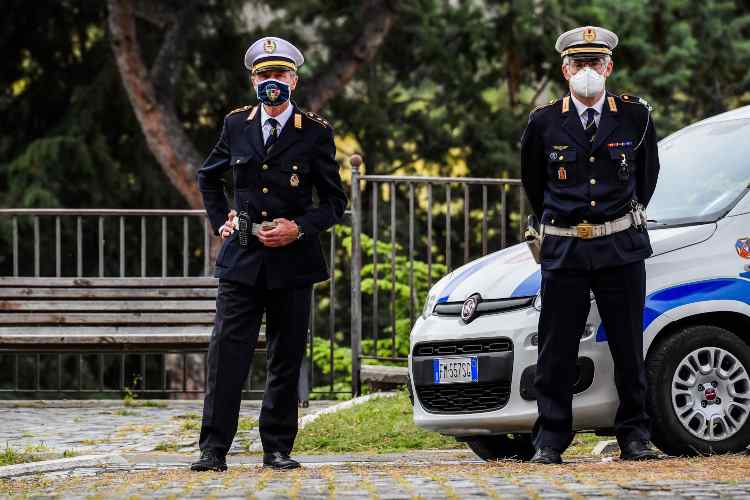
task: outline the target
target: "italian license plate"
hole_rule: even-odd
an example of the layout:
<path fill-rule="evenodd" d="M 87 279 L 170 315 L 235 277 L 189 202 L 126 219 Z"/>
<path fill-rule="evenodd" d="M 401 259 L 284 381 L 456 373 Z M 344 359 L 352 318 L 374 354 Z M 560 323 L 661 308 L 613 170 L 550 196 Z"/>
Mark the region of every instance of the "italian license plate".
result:
<path fill-rule="evenodd" d="M 471 383 L 478 382 L 478 359 L 475 357 L 462 357 L 458 358 L 441 358 L 433 359 L 433 376 L 435 384 L 464 383 Z"/>

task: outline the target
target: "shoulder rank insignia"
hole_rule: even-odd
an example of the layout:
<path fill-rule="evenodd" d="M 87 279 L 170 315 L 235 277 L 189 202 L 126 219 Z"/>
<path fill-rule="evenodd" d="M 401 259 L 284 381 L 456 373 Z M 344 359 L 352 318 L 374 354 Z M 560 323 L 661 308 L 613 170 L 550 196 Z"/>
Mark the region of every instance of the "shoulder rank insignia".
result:
<path fill-rule="evenodd" d="M 613 96 L 608 96 L 607 100 L 610 112 L 617 112 L 617 106 L 615 100 Z"/>
<path fill-rule="evenodd" d="M 553 99 L 548 102 L 549 103 L 539 105 L 532 109 L 529 114 L 529 120 L 530 122 L 534 114 L 538 111 L 542 109 L 550 106 L 556 103 L 560 99 Z"/>
<path fill-rule="evenodd" d="M 638 96 L 630 94 L 622 94 L 620 97 L 624 102 L 641 104 L 646 107 L 649 111 L 653 110 L 652 106 L 644 99 Z"/>
<path fill-rule="evenodd" d="M 299 113 L 295 113 L 294 116 L 294 126 L 297 130 L 302 128 L 302 115 Z"/>
<path fill-rule="evenodd" d="M 562 113 L 566 113 L 569 111 L 570 101 L 570 96 L 566 96 L 563 98 L 562 105 Z"/>
<path fill-rule="evenodd" d="M 251 105 L 247 105 L 242 107 L 241 107 L 233 110 L 228 113 L 227 112 L 227 116 L 237 113 L 242 112 L 249 110 L 254 107 Z"/>
<path fill-rule="evenodd" d="M 322 117 L 312 112 L 307 112 L 306 115 L 311 119 L 321 125 L 325 127 L 330 128 L 331 126 L 329 122 Z"/>

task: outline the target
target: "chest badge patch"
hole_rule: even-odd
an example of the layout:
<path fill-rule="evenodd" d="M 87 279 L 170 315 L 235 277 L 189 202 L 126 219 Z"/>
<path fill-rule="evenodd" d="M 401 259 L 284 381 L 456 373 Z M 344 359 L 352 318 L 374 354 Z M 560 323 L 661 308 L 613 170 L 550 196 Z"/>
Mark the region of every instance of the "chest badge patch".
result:
<path fill-rule="evenodd" d="M 296 174 L 292 174 L 290 178 L 290 185 L 293 187 L 298 187 L 300 183 L 300 180 L 298 175 Z"/>
<path fill-rule="evenodd" d="M 565 168 L 561 166 L 558 170 L 557 175 L 558 173 L 558 180 L 567 180 L 567 172 Z"/>

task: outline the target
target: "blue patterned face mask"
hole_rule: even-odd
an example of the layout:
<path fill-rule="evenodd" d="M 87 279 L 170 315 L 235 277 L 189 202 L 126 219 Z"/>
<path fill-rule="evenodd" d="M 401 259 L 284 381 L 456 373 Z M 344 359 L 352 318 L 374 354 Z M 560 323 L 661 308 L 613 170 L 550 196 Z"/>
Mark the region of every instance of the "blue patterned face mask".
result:
<path fill-rule="evenodd" d="M 256 93 L 259 101 L 264 104 L 270 106 L 278 106 L 283 104 L 289 100 L 291 92 L 289 84 L 273 79 L 268 79 L 259 83 L 256 88 Z"/>

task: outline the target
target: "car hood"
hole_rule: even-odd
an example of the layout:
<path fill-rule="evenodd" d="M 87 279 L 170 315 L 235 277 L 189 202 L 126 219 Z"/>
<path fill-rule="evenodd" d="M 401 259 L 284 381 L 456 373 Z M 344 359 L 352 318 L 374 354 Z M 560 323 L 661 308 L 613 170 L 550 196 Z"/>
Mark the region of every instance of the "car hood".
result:
<path fill-rule="evenodd" d="M 464 301 L 468 296 L 478 293 L 485 299 L 495 299 L 530 296 L 536 295 L 539 291 L 541 282 L 540 266 L 535 262 L 525 243 L 520 243 L 471 262 L 455 270 L 438 282 L 433 290 L 438 303 Z M 716 231 L 716 224 L 702 224 L 693 226 L 654 228 L 650 230 L 649 234 L 654 252 L 654 256 L 659 255 L 705 241 Z"/>
<path fill-rule="evenodd" d="M 649 236 L 651 241 L 653 252 L 652 256 L 656 256 L 705 241 L 713 235 L 717 227 L 716 223 L 703 224 L 677 227 L 661 227 L 655 226 L 649 228 Z"/>

